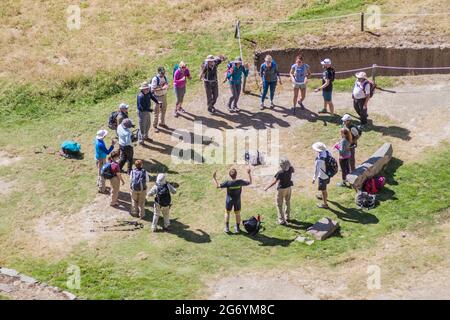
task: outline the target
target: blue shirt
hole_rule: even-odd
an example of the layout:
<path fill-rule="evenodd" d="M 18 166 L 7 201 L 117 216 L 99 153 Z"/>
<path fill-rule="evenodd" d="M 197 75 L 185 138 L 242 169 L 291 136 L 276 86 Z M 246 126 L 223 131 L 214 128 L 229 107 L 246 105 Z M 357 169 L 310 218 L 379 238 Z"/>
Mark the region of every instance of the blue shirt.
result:
<path fill-rule="evenodd" d="M 137 96 L 137 108 L 138 112 L 151 112 L 151 103 L 150 99 L 154 101 L 154 102 L 158 104 L 159 102 L 150 90 L 148 94 L 143 94 L 142 90 Z"/>
<path fill-rule="evenodd" d="M 94 141 L 95 145 L 95 159 L 98 160 L 106 159 L 107 155 L 111 153 L 113 151 L 114 147 L 114 145 L 111 145 L 109 149 L 107 149 L 105 143 L 103 139 L 97 139 Z"/>
<path fill-rule="evenodd" d="M 260 70 L 260 75 L 265 82 L 276 82 L 279 74 L 278 71 L 277 64 L 274 62 L 276 61 L 272 61 L 271 66 L 272 67 L 268 68 L 265 62 L 261 65 Z"/>
<path fill-rule="evenodd" d="M 131 136 L 132 134 L 130 129 L 126 128 L 124 128 L 122 124 L 118 126 L 117 133 L 119 140 L 119 145 L 122 146 L 132 146 L 132 141 Z"/>
<path fill-rule="evenodd" d="M 234 84 L 238 85 L 241 84 L 242 75 L 243 73 L 246 78 L 248 76 L 249 70 L 244 68 L 241 64 L 239 67 L 236 67 L 235 65 L 230 67 L 227 73 L 227 79 L 229 80 L 229 84 Z"/>
<path fill-rule="evenodd" d="M 304 63 L 300 66 L 299 67 L 296 63 L 291 66 L 291 72 L 293 71 L 296 84 L 297 83 L 304 83 L 305 78 L 307 74 L 309 67 L 309 65 Z"/>

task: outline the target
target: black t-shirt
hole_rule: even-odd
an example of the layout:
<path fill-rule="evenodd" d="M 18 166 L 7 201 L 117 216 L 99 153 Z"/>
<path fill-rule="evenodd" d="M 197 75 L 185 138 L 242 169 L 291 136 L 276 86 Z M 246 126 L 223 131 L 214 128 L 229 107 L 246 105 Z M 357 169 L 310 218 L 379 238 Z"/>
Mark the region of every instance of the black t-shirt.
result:
<path fill-rule="evenodd" d="M 278 186 L 277 189 L 282 189 L 287 188 L 293 186 L 293 183 L 291 179 L 292 177 L 292 173 L 294 172 L 294 168 L 292 167 L 290 167 L 287 171 L 283 171 L 283 170 L 278 171 L 276 175 L 275 174 L 275 179 L 279 180 Z"/>
<path fill-rule="evenodd" d="M 232 198 L 230 199 L 236 200 L 240 199 L 241 192 L 242 190 L 242 186 L 248 186 L 251 182 L 239 179 L 237 180 L 231 180 L 223 182 L 220 186 L 220 188 L 227 188 L 227 198 Z"/>
<path fill-rule="evenodd" d="M 334 69 L 330 67 L 330 68 L 325 69 L 325 70 L 322 75 L 322 85 L 325 84 L 327 78 L 329 81 L 330 79 L 329 83 L 330 84 L 322 89 L 324 91 L 332 91 L 333 87 L 333 78 Z"/>

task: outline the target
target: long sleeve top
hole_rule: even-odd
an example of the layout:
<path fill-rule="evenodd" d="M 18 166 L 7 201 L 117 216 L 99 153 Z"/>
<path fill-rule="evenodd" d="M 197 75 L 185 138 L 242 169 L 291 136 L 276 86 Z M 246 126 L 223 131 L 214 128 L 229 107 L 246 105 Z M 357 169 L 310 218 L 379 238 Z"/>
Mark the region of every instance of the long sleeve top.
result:
<path fill-rule="evenodd" d="M 249 72 L 250 71 L 241 65 L 238 67 L 234 66 L 230 68 L 227 72 L 227 77 L 229 84 L 234 84 L 238 85 L 241 84 L 242 76 L 243 74 L 246 78 L 248 76 Z"/>
<path fill-rule="evenodd" d="M 315 180 L 318 178 L 325 180 L 329 178 L 329 177 L 326 173 L 326 167 L 324 159 L 326 158 L 327 154 L 326 150 L 319 153 L 319 154 L 315 161 L 315 168 L 313 178 Z"/>
<path fill-rule="evenodd" d="M 188 68 L 187 67 L 183 73 L 180 68 L 176 70 L 174 74 L 174 80 L 173 80 L 175 89 L 176 88 L 182 88 L 186 86 L 186 77 L 190 78 L 190 73 Z"/>
<path fill-rule="evenodd" d="M 137 108 L 138 112 L 151 112 L 151 100 L 153 100 L 157 105 L 159 102 L 155 96 L 150 90 L 148 94 L 145 94 L 141 91 L 137 96 Z"/>
<path fill-rule="evenodd" d="M 114 149 L 114 145 L 112 145 L 108 148 L 107 148 L 103 139 L 96 139 L 95 142 L 95 159 L 98 160 L 105 159 Z"/>

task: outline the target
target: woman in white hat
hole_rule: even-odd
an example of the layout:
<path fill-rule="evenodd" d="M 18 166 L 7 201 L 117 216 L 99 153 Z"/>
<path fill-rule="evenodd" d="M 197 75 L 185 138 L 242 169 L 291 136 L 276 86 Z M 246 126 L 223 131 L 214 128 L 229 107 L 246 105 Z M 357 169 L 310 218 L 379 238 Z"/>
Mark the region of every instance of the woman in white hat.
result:
<path fill-rule="evenodd" d="M 105 144 L 104 139 L 109 132 L 106 130 L 99 130 L 96 135 L 95 144 L 95 155 L 96 165 L 98 170 L 97 185 L 99 193 L 106 193 L 105 179 L 101 176 L 100 172 L 102 167 L 106 162 L 107 157 L 114 149 L 115 141 L 112 139 L 110 148 L 106 148 Z"/>
<path fill-rule="evenodd" d="M 359 72 L 355 74 L 357 79 L 355 82 L 352 94 L 354 104 L 354 108 L 360 118 L 362 126 L 363 125 L 367 124 L 367 120 L 368 114 L 367 109 L 367 105 L 370 98 L 371 91 L 371 87 L 370 82 L 367 78 L 366 72 Z"/>
<path fill-rule="evenodd" d="M 315 162 L 315 167 L 314 174 L 312 182 L 314 184 L 317 178 L 318 180 L 318 189 L 321 193 L 321 196 L 317 196 L 318 199 L 322 198 L 323 203 L 317 205 L 317 207 L 325 209 L 329 208 L 327 201 L 328 194 L 327 191 L 327 186 L 330 181 L 330 177 L 326 173 L 326 166 L 325 161 L 327 157 L 331 156 L 325 144 L 321 142 L 317 142 L 312 145 L 313 150 L 317 151 L 317 156 Z"/>

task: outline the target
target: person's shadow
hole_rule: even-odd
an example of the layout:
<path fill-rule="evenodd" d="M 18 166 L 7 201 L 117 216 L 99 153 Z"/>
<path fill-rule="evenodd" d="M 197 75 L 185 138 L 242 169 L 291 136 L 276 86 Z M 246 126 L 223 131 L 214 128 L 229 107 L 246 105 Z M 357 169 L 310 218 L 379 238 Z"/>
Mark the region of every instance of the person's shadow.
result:
<path fill-rule="evenodd" d="M 295 219 L 291 220 L 289 220 L 286 226 L 296 230 L 306 230 L 313 225 L 312 223 L 300 221 Z"/>
<path fill-rule="evenodd" d="M 368 118 L 368 123 L 366 127 L 365 125 L 364 131 L 372 131 L 372 130 L 380 133 L 384 136 L 389 136 L 407 141 L 411 140 L 410 131 L 410 130 L 402 127 L 396 126 L 390 126 L 374 125 L 372 120 Z"/>
<path fill-rule="evenodd" d="M 331 207 L 328 209 L 332 212 L 340 219 L 344 221 L 349 222 L 364 224 L 376 224 L 380 221 L 376 216 L 368 212 L 361 209 L 353 208 L 347 208 L 338 203 L 334 201 L 328 200 L 328 202 L 332 204 L 338 208 L 338 210 L 334 209 Z"/>

